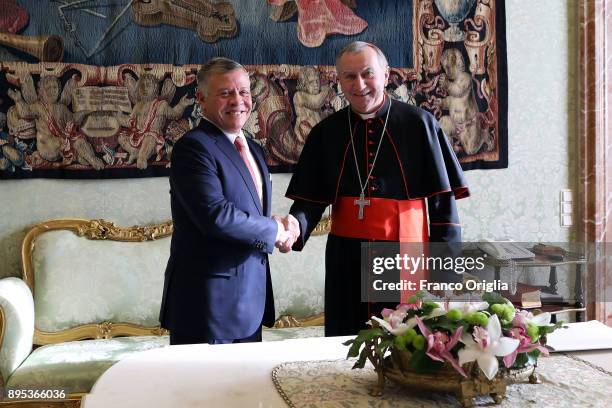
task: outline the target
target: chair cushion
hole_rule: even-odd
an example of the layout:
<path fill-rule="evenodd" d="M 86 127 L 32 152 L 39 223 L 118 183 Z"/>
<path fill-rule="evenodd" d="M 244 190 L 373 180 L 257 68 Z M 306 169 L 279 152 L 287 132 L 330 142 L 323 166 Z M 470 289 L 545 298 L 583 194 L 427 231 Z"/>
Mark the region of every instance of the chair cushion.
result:
<path fill-rule="evenodd" d="M 317 256 L 309 246 L 316 243 L 311 239 L 305 249 L 308 253 L 292 252 L 288 254 L 281 254 L 276 252 L 270 256 L 270 266 L 273 290 L 277 317 L 281 315 L 291 315 L 298 319 L 304 319 L 324 312 L 324 295 L 325 281 L 324 260 Z M 324 241 L 320 253 L 325 253 Z"/>
<path fill-rule="evenodd" d="M 132 353 L 165 346 L 169 343 L 168 336 L 136 336 L 108 339 L 74 341 L 43 346 L 33 351 L 30 355 L 8 380 L 6 385 L 6 389 L 52 389 L 63 390 L 67 393 L 87 393 L 101 374 L 118 361 Z"/>
<path fill-rule="evenodd" d="M 132 353 L 166 346 L 170 343 L 168 336 L 135 336 L 107 339 L 74 341 L 43 346 L 34 350 L 30 355 L 8 380 L 6 389 L 52 389 L 63 390 L 67 393 L 87 393 L 101 374 L 118 361 Z M 307 327 L 270 329 L 263 330 L 263 341 L 275 341 L 298 338 L 323 336 L 323 326 L 318 326 Z"/>
<path fill-rule="evenodd" d="M 315 337 L 324 337 L 324 326 L 310 326 L 308 327 L 282 328 L 263 330 L 262 335 L 264 341 L 276 341 L 292 339 Z"/>
<path fill-rule="evenodd" d="M 71 231 L 64 230 L 48 231 L 38 237 L 32 258 L 35 272 L 35 306 L 36 328 L 46 332 L 55 332 L 84 324 L 99 322 L 116 322 L 131 323 L 150 327 L 159 325 L 158 320 L 163 287 L 164 271 L 169 256 L 170 236 L 155 241 L 139 242 L 96 241 L 80 237 Z"/>

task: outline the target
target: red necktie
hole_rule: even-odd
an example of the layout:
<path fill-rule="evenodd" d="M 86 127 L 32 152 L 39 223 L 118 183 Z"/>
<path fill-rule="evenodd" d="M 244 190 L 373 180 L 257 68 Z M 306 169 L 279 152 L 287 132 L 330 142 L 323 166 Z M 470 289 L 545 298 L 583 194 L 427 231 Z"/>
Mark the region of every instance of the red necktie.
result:
<path fill-rule="evenodd" d="M 261 187 L 258 182 L 253 168 L 252 167 L 248 158 L 246 150 L 240 137 L 236 137 L 234 144 L 240 155 L 247 167 L 250 173 L 257 190 L 258 195 L 261 199 L 262 196 L 261 191 Z"/>

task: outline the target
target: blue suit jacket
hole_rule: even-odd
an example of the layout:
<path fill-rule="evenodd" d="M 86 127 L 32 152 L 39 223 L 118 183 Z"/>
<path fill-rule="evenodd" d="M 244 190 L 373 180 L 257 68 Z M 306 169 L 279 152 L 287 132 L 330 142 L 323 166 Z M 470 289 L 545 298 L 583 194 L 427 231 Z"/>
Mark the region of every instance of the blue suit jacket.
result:
<path fill-rule="evenodd" d="M 173 147 L 170 176 L 171 209 L 174 226 L 170 255 L 166 271 L 160 318 L 161 326 L 170 330 L 180 327 L 182 332 L 191 327 L 198 327 L 197 332 L 205 332 L 206 340 L 221 339 L 225 340 L 244 338 L 253 334 L 262 324 L 271 325 L 274 320 L 274 308 L 267 253 L 273 252 L 277 230 L 276 222 L 270 218 L 271 196 L 271 183 L 261 147 L 248 139 L 249 148 L 259 168 L 263 182 L 263 209 L 250 173 L 235 147 L 217 127 L 203 119 L 199 127 L 185 134 Z"/>

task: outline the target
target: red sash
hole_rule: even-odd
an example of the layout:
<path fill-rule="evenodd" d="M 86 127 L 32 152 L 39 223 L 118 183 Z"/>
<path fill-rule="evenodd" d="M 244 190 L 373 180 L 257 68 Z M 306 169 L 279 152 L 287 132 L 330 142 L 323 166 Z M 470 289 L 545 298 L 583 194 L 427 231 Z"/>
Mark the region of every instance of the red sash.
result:
<path fill-rule="evenodd" d="M 331 233 L 338 236 L 353 238 L 406 242 L 427 242 L 428 232 L 424 199 L 408 200 L 399 200 L 380 198 L 369 198 L 371 204 L 364 207 L 364 218 L 359 221 L 358 216 L 359 207 L 353 202 L 359 197 L 340 197 L 332 207 L 332 222 Z"/>
<path fill-rule="evenodd" d="M 413 244 L 428 242 L 428 232 L 425 199 L 407 200 L 399 200 L 379 198 L 369 198 L 371 204 L 364 207 L 364 219 L 358 219 L 359 206 L 355 205 L 355 201 L 359 197 L 340 197 L 332 207 L 332 221 L 331 234 L 343 237 L 400 242 L 399 254 L 414 257 L 427 256 L 426 247 Z M 416 282 L 417 288 L 420 280 L 425 279 L 427 275 L 425 270 L 421 269 L 412 274 L 405 270 L 400 270 L 400 280 L 405 281 L 411 281 Z M 413 291 L 401 290 L 400 302 L 405 303 L 409 297 L 416 293 L 419 289 Z M 400 243 L 413 243 L 405 246 Z"/>

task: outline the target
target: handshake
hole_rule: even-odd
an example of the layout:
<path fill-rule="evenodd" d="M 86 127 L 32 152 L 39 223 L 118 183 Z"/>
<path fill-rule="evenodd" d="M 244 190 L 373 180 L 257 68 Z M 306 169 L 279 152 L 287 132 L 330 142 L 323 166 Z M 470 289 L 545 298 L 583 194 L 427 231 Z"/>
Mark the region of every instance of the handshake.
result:
<path fill-rule="evenodd" d="M 284 217 L 282 217 L 275 215 L 271 217 L 277 222 L 278 227 L 278 231 L 276 239 L 275 247 L 279 249 L 280 252 L 285 253 L 290 252 L 293 245 L 300 235 L 300 225 L 296 218 L 289 214 Z"/>

